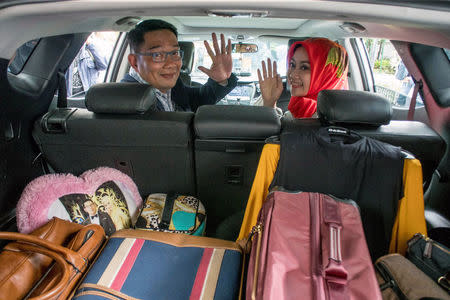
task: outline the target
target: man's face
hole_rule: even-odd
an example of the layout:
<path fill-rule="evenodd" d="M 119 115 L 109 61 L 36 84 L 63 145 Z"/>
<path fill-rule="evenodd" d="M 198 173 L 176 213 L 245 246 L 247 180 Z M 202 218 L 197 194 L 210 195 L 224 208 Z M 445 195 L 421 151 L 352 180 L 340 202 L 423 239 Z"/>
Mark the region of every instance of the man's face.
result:
<path fill-rule="evenodd" d="M 85 211 L 91 216 L 95 215 L 97 212 L 97 206 L 94 202 L 90 201 L 86 201 L 83 206 Z"/>
<path fill-rule="evenodd" d="M 182 64 L 182 60 L 172 60 L 170 55 L 165 62 L 153 62 L 152 58 L 153 57 L 133 54 L 129 54 L 129 60 L 130 64 L 140 75 L 140 76 L 152 86 L 165 93 L 170 89 L 174 87 L 179 76 Z M 170 52 L 179 49 L 178 41 L 175 35 L 172 31 L 165 29 L 145 33 L 144 38 L 144 42 L 138 50 L 141 53 Z"/>

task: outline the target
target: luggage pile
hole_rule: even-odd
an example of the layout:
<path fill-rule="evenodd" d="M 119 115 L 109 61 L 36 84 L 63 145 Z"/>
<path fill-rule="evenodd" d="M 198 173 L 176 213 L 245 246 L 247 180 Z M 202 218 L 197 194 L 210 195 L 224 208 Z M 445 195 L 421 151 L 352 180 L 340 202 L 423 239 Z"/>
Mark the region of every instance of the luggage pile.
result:
<path fill-rule="evenodd" d="M 427 238 L 424 209 L 420 161 L 398 148 L 366 137 L 344 127 L 285 126 L 279 144 L 267 143 L 263 148 L 237 242 L 204 237 L 208 210 L 197 198 L 166 191 L 167 194 L 151 194 L 144 203 L 132 179 L 117 170 L 102 168 L 85 172 L 80 176 L 52 174 L 36 179 L 25 190 L 17 208 L 19 233 L 0 233 L 0 239 L 15 240 L 5 247 L 0 257 L 0 296 L 7 299 L 159 299 L 316 299 L 337 300 L 378 299 L 449 299 L 450 250 L 445 245 Z M 379 103 L 381 113 L 370 109 L 370 118 L 384 123 L 388 104 Z M 354 122 L 358 116 L 343 115 Z M 324 113 L 323 104 L 319 103 L 319 114 Z M 328 109 L 338 115 L 336 108 Z M 36 209 L 36 198 L 41 208 Z"/>

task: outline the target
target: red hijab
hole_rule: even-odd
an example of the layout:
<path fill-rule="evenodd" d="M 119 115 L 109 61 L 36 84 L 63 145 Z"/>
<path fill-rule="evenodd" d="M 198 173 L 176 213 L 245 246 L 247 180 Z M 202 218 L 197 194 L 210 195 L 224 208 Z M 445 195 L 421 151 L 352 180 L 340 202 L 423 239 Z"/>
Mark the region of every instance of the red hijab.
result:
<path fill-rule="evenodd" d="M 293 43 L 289 50 L 287 60 L 288 65 L 294 54 L 295 50 L 299 47 L 304 47 L 308 55 L 311 68 L 311 77 L 309 89 L 307 95 L 300 97 L 291 97 L 288 107 L 289 110 L 295 118 L 309 118 L 316 112 L 317 106 L 317 96 L 320 91 L 326 89 L 348 89 L 347 73 L 348 71 L 348 57 L 345 49 L 338 44 L 325 38 L 313 38 Z"/>

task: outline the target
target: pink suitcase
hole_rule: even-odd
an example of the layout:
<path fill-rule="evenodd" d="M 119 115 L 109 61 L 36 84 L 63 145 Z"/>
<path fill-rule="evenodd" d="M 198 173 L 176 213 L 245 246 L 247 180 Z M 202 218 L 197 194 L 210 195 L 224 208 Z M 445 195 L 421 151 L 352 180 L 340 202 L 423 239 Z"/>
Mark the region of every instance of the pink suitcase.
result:
<path fill-rule="evenodd" d="M 277 191 L 269 195 L 260 212 L 257 225 L 253 229 L 253 239 L 247 276 L 246 299 L 331 299 L 335 300 L 352 299 L 382 299 L 367 246 L 357 205 L 353 201 L 336 199 L 324 194 L 303 192 L 299 193 L 289 193 Z"/>

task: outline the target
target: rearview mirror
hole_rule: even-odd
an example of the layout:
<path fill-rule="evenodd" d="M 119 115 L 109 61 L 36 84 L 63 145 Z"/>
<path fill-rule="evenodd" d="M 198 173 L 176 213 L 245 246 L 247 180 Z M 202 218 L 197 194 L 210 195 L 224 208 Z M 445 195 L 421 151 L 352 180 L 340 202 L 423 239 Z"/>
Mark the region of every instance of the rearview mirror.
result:
<path fill-rule="evenodd" d="M 258 50 L 258 46 L 255 44 L 242 43 L 238 43 L 236 44 L 232 44 L 232 52 L 235 53 L 256 53 Z"/>

